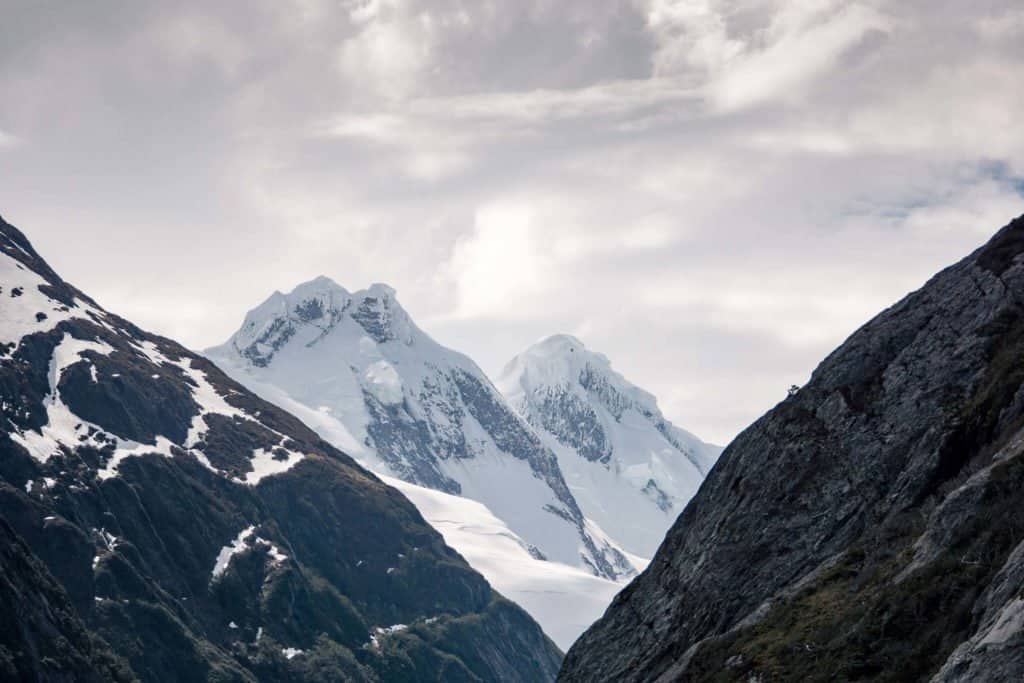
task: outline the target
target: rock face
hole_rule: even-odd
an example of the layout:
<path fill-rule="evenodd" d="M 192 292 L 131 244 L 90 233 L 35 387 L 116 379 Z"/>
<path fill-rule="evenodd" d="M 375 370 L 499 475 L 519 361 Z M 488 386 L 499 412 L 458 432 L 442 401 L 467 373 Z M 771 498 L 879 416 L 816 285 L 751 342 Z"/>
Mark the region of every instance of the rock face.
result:
<path fill-rule="evenodd" d="M 5 521 L 0 520 L 0 607 L 5 618 L 0 622 L 0 680 L 19 680 L 86 681 L 99 683 L 103 681 L 130 681 L 135 679 L 124 662 L 115 657 L 106 645 L 90 632 L 77 615 L 66 594 L 22 540 Z"/>
<path fill-rule="evenodd" d="M 645 558 L 651 558 L 674 520 L 697 490 L 722 449 L 705 443 L 667 420 L 660 411 L 654 396 L 634 385 L 613 370 L 607 357 L 587 349 L 579 340 L 568 335 L 555 335 L 538 342 L 509 362 L 495 384 L 511 404 L 533 426 L 558 457 L 560 467 L 585 516 L 593 520 L 627 551 Z"/>
<path fill-rule="evenodd" d="M 648 569 L 616 598 L 606 614 L 569 651 L 560 681 L 755 680 L 1000 681 L 1024 679 L 1024 363 L 1024 216 L 1000 231 L 991 242 L 861 328 L 819 366 L 809 383 L 736 437 L 674 526 Z"/>
<path fill-rule="evenodd" d="M 291 416 L 232 381 L 207 360 L 107 312 L 54 274 L 18 230 L 0 220 L 0 601 L 0 677 L 25 680 L 266 681 L 400 680 L 529 681 L 553 679 L 561 654 L 526 613 L 497 594 L 423 519 L 407 500 Z"/>
<path fill-rule="evenodd" d="M 268 400 L 284 405 L 291 401 L 321 414 L 309 423 L 325 438 L 346 449 L 375 471 L 414 484 L 482 502 L 528 544 L 537 557 L 584 568 L 597 576 L 616 581 L 636 575 L 636 568 L 616 544 L 588 522 L 565 481 L 555 454 L 511 407 L 472 360 L 437 343 L 415 325 L 389 286 L 378 284 L 353 293 L 322 276 L 283 294 L 278 292 L 247 314 L 239 331 L 225 344 L 207 351 L 207 355 L 239 381 Z"/>

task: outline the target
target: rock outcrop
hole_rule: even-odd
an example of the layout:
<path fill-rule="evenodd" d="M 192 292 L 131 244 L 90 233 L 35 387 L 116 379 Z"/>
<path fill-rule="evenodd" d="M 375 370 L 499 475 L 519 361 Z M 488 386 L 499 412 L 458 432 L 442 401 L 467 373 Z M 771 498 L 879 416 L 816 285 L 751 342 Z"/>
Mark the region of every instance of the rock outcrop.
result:
<path fill-rule="evenodd" d="M 560 681 L 718 681 L 741 680 L 1007 681 L 1024 679 L 1024 304 L 1024 216 L 1002 229 L 989 243 L 862 327 L 816 369 L 809 383 L 743 432 L 727 449 L 673 527 L 648 569 L 617 597 L 607 612 L 569 651 Z"/>

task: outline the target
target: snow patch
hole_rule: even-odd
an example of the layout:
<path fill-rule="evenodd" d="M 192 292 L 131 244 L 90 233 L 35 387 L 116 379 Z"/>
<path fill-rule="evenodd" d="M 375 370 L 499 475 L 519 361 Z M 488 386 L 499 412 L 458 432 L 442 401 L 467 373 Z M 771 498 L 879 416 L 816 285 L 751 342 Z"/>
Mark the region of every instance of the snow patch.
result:
<path fill-rule="evenodd" d="M 269 428 L 240 409 L 233 406 L 219 393 L 202 370 L 192 367 L 190 361 L 184 360 L 173 364 L 183 371 L 193 384 L 192 397 L 199 407 L 199 412 L 193 418 L 186 438 L 185 445 L 203 466 L 222 476 L 223 472 L 214 467 L 207 457 L 197 446 L 204 440 L 209 428 L 205 418 L 209 415 L 217 415 L 232 419 L 246 420 L 260 425 L 281 437 L 279 445 L 270 451 L 256 448 L 250 461 L 253 471 L 246 474 L 244 478 L 234 478 L 235 482 L 256 486 L 263 478 L 287 471 L 303 458 L 302 454 L 285 449 L 283 445 L 287 439 L 278 432 Z M 287 454 L 284 460 L 276 459 L 274 451 L 283 449 Z"/>
<path fill-rule="evenodd" d="M 515 409 L 533 426 L 546 445 L 557 455 L 559 467 L 583 514 L 607 532 L 605 536 L 633 557 L 651 558 L 686 503 L 694 495 L 722 449 L 705 443 L 665 419 L 654 396 L 629 382 L 612 368 L 607 356 L 588 350 L 578 338 L 557 334 L 535 344 L 509 362 L 495 383 Z"/>
<path fill-rule="evenodd" d="M 221 577 L 227 569 L 233 556 L 247 549 L 247 540 L 254 532 L 256 526 L 249 526 L 241 531 L 236 538 L 227 545 L 222 547 L 218 554 L 215 564 L 210 576 L 214 579 Z"/>
<path fill-rule="evenodd" d="M 173 443 L 165 437 L 158 435 L 153 445 L 139 443 L 125 440 L 113 436 L 109 437 L 114 440 L 116 444 L 114 453 L 104 468 L 97 472 L 97 479 L 105 480 L 119 475 L 118 468 L 121 462 L 128 458 L 150 454 L 154 454 L 169 458 L 173 457 Z"/>
<path fill-rule="evenodd" d="M 72 308 L 42 293 L 38 287 L 49 284 L 44 278 L 23 266 L 9 255 L 0 253 L 0 287 L 4 303 L 0 307 L 0 344 L 14 343 L 18 347 L 25 336 L 51 330 L 61 322 L 75 318 L 90 319 L 89 313 L 102 317 L 102 312 L 76 299 Z M 16 291 L 21 294 L 13 297 Z"/>
<path fill-rule="evenodd" d="M 238 536 L 227 545 L 222 547 L 218 554 L 214 567 L 211 573 L 211 580 L 215 580 L 221 577 L 228 568 L 233 557 L 238 554 L 256 545 L 264 546 L 273 566 L 279 565 L 288 559 L 287 555 L 282 552 L 276 545 L 265 539 L 254 534 L 255 526 L 249 526 L 241 531 Z"/>
<path fill-rule="evenodd" d="M 283 447 L 287 440 L 282 438 L 279 446 L 269 451 L 262 449 L 256 449 L 251 460 L 252 471 L 245 474 L 243 479 L 235 479 L 235 481 L 252 486 L 256 485 L 264 478 L 287 472 L 306 456 L 301 453 Z M 284 459 L 279 455 L 280 451 L 284 453 Z"/>
<path fill-rule="evenodd" d="M 65 370 L 81 360 L 81 354 L 89 351 L 107 356 L 113 349 L 105 343 L 78 339 L 66 333 L 61 341 L 54 349 L 49 368 L 49 393 L 42 402 L 49 421 L 38 431 L 12 432 L 10 437 L 26 449 L 33 458 L 42 463 L 61 452 L 62 445 L 87 445 L 102 449 L 113 446 L 113 452 L 105 467 L 97 472 L 97 478 L 103 480 L 117 475 L 117 467 L 125 458 L 146 454 L 154 454 L 172 457 L 172 443 L 163 436 L 157 436 L 153 444 L 141 443 L 106 434 L 100 427 L 80 418 L 65 404 L 60 395 L 59 384 Z M 50 488 L 55 482 L 51 479 L 45 478 L 46 487 Z"/>
<path fill-rule="evenodd" d="M 366 388 L 377 400 L 386 405 L 398 404 L 402 402 L 404 394 L 402 382 L 395 368 L 387 361 L 382 359 L 368 366 L 363 374 Z"/>

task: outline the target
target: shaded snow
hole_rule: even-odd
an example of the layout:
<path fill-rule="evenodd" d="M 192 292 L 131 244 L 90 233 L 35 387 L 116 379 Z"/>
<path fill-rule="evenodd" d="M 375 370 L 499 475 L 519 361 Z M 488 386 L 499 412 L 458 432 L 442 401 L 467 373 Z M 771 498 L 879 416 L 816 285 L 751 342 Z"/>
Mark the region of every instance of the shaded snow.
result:
<path fill-rule="evenodd" d="M 211 573 L 213 579 L 219 578 L 227 569 L 233 556 L 247 549 L 247 539 L 254 533 L 255 527 L 249 526 L 241 531 L 237 537 L 219 551 L 216 561 Z"/>
<path fill-rule="evenodd" d="M 548 558 L 594 571 L 593 547 L 623 576 L 636 573 L 625 561 L 615 567 L 622 554 L 610 532 L 601 540 L 584 538 L 567 503 L 529 463 L 502 450 L 492 435 L 473 418 L 473 410 L 491 410 L 490 401 L 506 412 L 495 422 L 507 422 L 497 429 L 530 431 L 530 427 L 510 409 L 472 360 L 438 344 L 415 325 L 395 299 L 393 290 L 380 284 L 353 294 L 326 278 L 317 278 L 286 294 L 276 293 L 247 315 L 241 329 L 224 345 L 207 351 L 208 356 L 235 379 L 260 396 L 295 414 L 324 438 L 375 472 L 440 487 L 458 486 L 464 496 L 480 501 Z M 369 429 L 386 432 L 392 419 L 407 425 L 422 425 L 421 442 L 408 443 L 408 452 L 378 453 Z M 461 373 L 473 378 L 488 396 L 478 405 L 469 406 L 456 380 Z M 538 460 L 551 455 L 542 445 L 534 453 Z M 370 402 L 378 403 L 371 416 Z"/>
<path fill-rule="evenodd" d="M 43 294 L 38 288 L 47 284 L 46 280 L 24 266 L 8 255 L 0 252 L 0 296 L 2 300 L 0 307 L 0 344 L 12 343 L 19 345 L 23 337 L 30 334 L 49 331 L 62 321 L 77 318 L 89 319 L 88 312 L 100 313 L 83 302 L 76 301 L 76 307 L 67 307 Z M 36 316 L 40 313 L 45 316 L 41 321 Z M 8 241 L 4 246 L 17 246 Z M 14 297 L 16 291 L 21 293 Z"/>
<path fill-rule="evenodd" d="M 509 362 L 495 383 L 513 407 L 529 421 L 556 455 L 567 484 L 586 517 L 622 548 L 640 558 L 652 557 L 672 524 L 698 489 L 722 449 L 705 443 L 664 419 L 654 396 L 634 385 L 614 370 L 605 355 L 588 350 L 579 339 L 568 335 L 554 335 L 535 344 Z"/>
<path fill-rule="evenodd" d="M 601 615 L 614 597 L 625 585 L 597 577 L 581 569 L 564 564 L 535 559 L 529 552 L 529 544 L 513 532 L 485 506 L 475 501 L 417 486 L 385 476 L 384 481 L 400 491 L 413 502 L 427 521 L 442 534 L 447 544 L 455 549 L 503 595 L 523 607 L 542 627 L 549 637 L 564 651 Z"/>
<path fill-rule="evenodd" d="M 363 373 L 364 385 L 371 394 L 384 405 L 401 403 L 403 398 L 403 388 L 401 380 L 393 365 L 383 359 L 369 365 Z"/>
<path fill-rule="evenodd" d="M 278 565 L 288 559 L 288 556 L 281 552 L 279 548 L 269 541 L 254 534 L 256 526 L 249 526 L 241 531 L 238 536 L 227 545 L 222 547 L 217 556 L 211 575 L 211 581 L 219 578 L 227 570 L 233 557 L 238 554 L 258 545 L 265 549 L 273 565 Z"/>
<path fill-rule="evenodd" d="M 285 439 L 282 439 L 281 444 L 270 451 L 261 448 L 254 451 L 250 463 L 252 467 L 252 471 L 246 473 L 243 479 L 237 481 L 253 486 L 257 485 L 264 478 L 286 472 L 304 458 L 304 454 L 284 448 Z M 277 454 L 278 450 L 284 452 L 284 458 Z"/>
<path fill-rule="evenodd" d="M 113 350 L 104 343 L 77 339 L 66 333 L 62 340 L 54 349 L 49 368 L 49 392 L 43 403 L 49 421 L 38 431 L 11 432 L 10 438 L 20 444 L 39 462 L 46 462 L 52 455 L 60 453 L 62 445 L 90 445 L 101 449 L 112 443 L 114 451 L 104 468 L 96 472 L 100 480 L 116 476 L 118 463 L 131 456 L 151 453 L 171 457 L 171 442 L 159 435 L 153 444 L 144 444 L 106 434 L 99 427 L 79 418 L 61 399 L 59 388 L 60 379 L 67 368 L 82 360 L 81 354 L 88 351 L 106 355 Z"/>

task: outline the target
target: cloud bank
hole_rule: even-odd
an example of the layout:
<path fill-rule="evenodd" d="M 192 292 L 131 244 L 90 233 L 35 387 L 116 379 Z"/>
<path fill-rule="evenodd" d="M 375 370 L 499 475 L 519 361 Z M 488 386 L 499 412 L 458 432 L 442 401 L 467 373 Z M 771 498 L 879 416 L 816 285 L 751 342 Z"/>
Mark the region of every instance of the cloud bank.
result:
<path fill-rule="evenodd" d="M 551 332 L 575 333 L 634 381 L 656 393 L 669 417 L 706 438 L 724 442 L 806 378 L 819 359 L 865 320 L 977 245 L 1024 207 L 1024 12 L 1011 0 L 963 2 L 915 0 L 652 0 L 477 2 L 458 0 L 302 0 L 249 2 L 243 15 L 232 2 L 141 3 L 103 0 L 81 7 L 8 0 L 0 33 L 0 212 L 27 230 L 54 265 L 113 309 L 198 348 L 222 341 L 265 294 L 324 273 L 353 288 L 387 280 L 428 333 L 476 358 L 491 374 L 525 345 Z"/>

